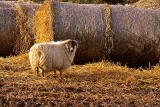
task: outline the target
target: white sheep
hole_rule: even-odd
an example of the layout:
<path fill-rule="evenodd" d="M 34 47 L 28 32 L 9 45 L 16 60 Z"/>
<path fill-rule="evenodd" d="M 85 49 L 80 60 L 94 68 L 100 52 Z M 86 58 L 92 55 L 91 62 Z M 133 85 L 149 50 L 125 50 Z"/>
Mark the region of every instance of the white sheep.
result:
<path fill-rule="evenodd" d="M 39 69 L 40 70 L 42 71 L 42 75 L 44 78 L 44 71 L 54 71 L 54 74 L 56 74 L 56 70 L 59 70 L 60 74 L 60 78 L 61 77 L 64 70 L 71 66 L 72 63 L 75 55 L 75 53 L 78 47 L 78 44 L 76 40 L 73 40 L 69 39 L 64 41 L 60 41 L 54 42 L 55 41 L 49 42 L 41 43 L 33 45 L 30 50 L 29 55 L 30 62 L 32 70 L 36 71 L 38 77 L 39 73 Z"/>

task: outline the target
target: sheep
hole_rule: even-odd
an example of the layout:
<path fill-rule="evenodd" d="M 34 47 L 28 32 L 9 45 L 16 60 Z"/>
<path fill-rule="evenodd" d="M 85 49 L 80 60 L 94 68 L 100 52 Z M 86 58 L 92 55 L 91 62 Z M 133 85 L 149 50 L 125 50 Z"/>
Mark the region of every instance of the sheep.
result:
<path fill-rule="evenodd" d="M 75 40 L 67 39 L 69 40 L 59 41 L 55 42 L 55 41 L 50 42 L 40 43 L 34 45 L 30 48 L 29 55 L 30 62 L 32 70 L 34 70 L 37 74 L 37 78 L 39 75 L 39 70 L 43 71 L 42 72 L 42 76 L 44 77 L 44 71 L 54 71 L 54 75 L 56 75 L 56 71 L 57 69 L 60 73 L 60 77 L 62 77 L 62 74 L 64 70 L 70 67 L 72 63 L 75 56 L 76 51 L 78 47 L 78 42 Z"/>

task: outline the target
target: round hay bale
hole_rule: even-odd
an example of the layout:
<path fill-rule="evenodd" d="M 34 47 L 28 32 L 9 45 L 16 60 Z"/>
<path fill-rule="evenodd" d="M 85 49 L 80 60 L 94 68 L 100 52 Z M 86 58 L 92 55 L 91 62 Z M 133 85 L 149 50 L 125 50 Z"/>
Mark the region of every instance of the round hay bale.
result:
<path fill-rule="evenodd" d="M 160 52 L 160 11 L 158 10 L 154 10 L 138 8 L 128 7 L 123 6 L 119 5 L 110 5 L 111 10 L 112 24 L 112 29 L 114 33 L 114 47 L 110 56 L 113 61 L 120 61 L 127 64 L 131 66 L 139 66 L 148 65 L 150 61 L 151 64 L 155 64 L 159 62 Z"/>
<path fill-rule="evenodd" d="M 0 27 L 1 25 L 0 30 L 0 48 L 1 46 L 0 51 L 0 56 L 4 56 L 8 55 L 12 52 L 12 48 L 14 45 L 15 37 L 16 33 L 17 29 L 16 31 L 15 15 L 13 14 L 14 12 L 13 8 L 7 3 L 3 2 L 0 2 Z"/>
<path fill-rule="evenodd" d="M 106 23 L 105 15 L 111 15 L 109 14 L 105 14 L 103 13 L 107 13 L 105 9 L 94 5 L 84 4 L 76 4 L 61 2 L 49 2 L 44 4 L 43 5 L 39 10 L 38 10 L 35 18 L 36 34 L 36 41 L 39 42 L 50 41 L 54 39 L 55 41 L 60 40 L 64 40 L 69 38 L 78 40 L 79 46 L 79 47 L 76 54 L 75 61 L 78 62 L 94 61 L 99 60 L 103 58 L 105 54 L 104 55 L 105 38 L 109 38 L 108 33 L 106 37 L 105 33 L 108 32 L 110 25 L 109 27 L 105 26 L 107 25 Z M 106 6 L 105 8 L 109 7 L 108 5 L 104 5 Z M 48 16 L 49 13 L 53 13 L 49 15 Z M 110 18 L 111 17 L 106 17 L 106 18 Z"/>
<path fill-rule="evenodd" d="M 155 10 L 160 9 L 160 1 L 158 0 L 139 0 L 138 2 L 131 4 L 127 4 L 128 6 L 141 8 L 154 9 Z"/>
<path fill-rule="evenodd" d="M 34 43 L 34 29 L 33 18 L 36 11 L 39 6 L 38 4 L 34 4 L 28 3 L 19 2 L 1 1 L 0 4 L 0 14 L 1 23 L 0 21 L 1 26 L 0 35 L 1 40 L 0 45 L 2 47 L 0 50 L 0 55 L 2 56 L 6 56 L 12 54 L 17 54 L 26 52 Z"/>

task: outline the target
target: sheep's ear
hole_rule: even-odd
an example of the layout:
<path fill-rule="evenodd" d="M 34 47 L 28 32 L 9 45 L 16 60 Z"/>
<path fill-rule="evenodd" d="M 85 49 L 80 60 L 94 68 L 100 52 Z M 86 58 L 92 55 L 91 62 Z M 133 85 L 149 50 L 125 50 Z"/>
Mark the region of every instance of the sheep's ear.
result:
<path fill-rule="evenodd" d="M 69 42 L 73 40 L 70 39 L 68 39 L 64 41 L 65 46 L 67 44 L 69 44 Z"/>
<path fill-rule="evenodd" d="M 68 50 L 69 48 L 69 43 L 67 42 L 65 42 L 64 45 Z"/>
<path fill-rule="evenodd" d="M 78 42 L 75 40 L 73 40 L 74 43 L 77 48 L 78 48 Z"/>
<path fill-rule="evenodd" d="M 65 46 L 68 51 L 73 52 L 74 48 L 73 46 L 72 48 L 72 41 L 69 41 L 65 43 Z"/>

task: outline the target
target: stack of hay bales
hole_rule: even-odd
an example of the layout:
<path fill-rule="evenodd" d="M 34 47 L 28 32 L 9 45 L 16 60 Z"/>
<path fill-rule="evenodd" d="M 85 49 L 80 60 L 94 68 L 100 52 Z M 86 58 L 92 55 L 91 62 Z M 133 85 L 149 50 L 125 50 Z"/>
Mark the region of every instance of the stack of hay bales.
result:
<path fill-rule="evenodd" d="M 11 1 L 13 2 L 7 1 L 1 1 L 0 4 L 0 27 L 0 48 L 0 55 L 3 56 L 10 55 L 11 53 L 15 55 L 15 54 L 19 54 L 28 51 L 30 47 L 34 44 L 34 23 L 33 18 L 35 14 L 36 11 L 40 5 L 36 4 L 25 3 L 21 2 L 17 2 Z"/>
<path fill-rule="evenodd" d="M 2 20 L 0 23 L 1 28 L 0 29 L 0 36 L 1 40 L 0 45 L 3 48 L 0 48 L 0 55 L 6 55 L 11 53 L 16 54 L 28 51 L 29 49 L 34 43 L 36 41 L 37 43 L 55 40 L 75 39 L 79 41 L 79 47 L 76 54 L 75 61 L 81 63 L 91 61 L 97 61 L 103 59 L 104 57 L 108 59 L 109 58 L 114 61 L 119 61 L 132 65 L 144 65 L 149 63 L 154 64 L 159 62 L 160 52 L 160 15 L 160 11 L 158 10 L 143 9 L 139 8 L 127 7 L 120 5 L 104 5 L 100 4 L 95 5 L 89 4 L 78 4 L 59 2 L 47 2 L 42 5 L 24 3 L 20 2 L 0 2 L 0 20 Z M 35 18 L 33 20 L 34 14 Z"/>
<path fill-rule="evenodd" d="M 39 9 L 37 13 L 35 18 L 36 34 L 36 38 L 47 38 L 47 40 L 52 40 L 54 37 L 54 40 L 62 40 L 70 38 L 78 40 L 79 46 L 75 59 L 77 62 L 96 61 L 102 59 L 106 53 L 104 51 L 104 45 L 110 48 L 113 48 L 109 56 L 111 60 L 129 64 L 133 66 L 142 65 L 148 64 L 150 61 L 152 65 L 159 61 L 160 51 L 160 42 L 159 44 L 160 36 L 160 11 L 156 10 L 150 10 L 137 8 L 127 7 L 119 5 L 111 5 L 108 7 L 106 6 L 107 9 L 103 8 L 106 7 L 101 5 L 83 4 L 78 4 L 59 2 L 50 2 L 49 5 L 45 4 Z M 47 33 L 39 32 L 43 27 L 43 31 L 49 31 L 48 35 Z M 47 10 L 49 14 L 52 13 L 49 17 L 44 14 Z M 49 9 L 43 8 L 48 6 L 52 6 Z M 43 22 L 38 21 L 43 17 Z M 39 42 L 43 41 L 43 39 L 39 39 L 38 43 Z M 108 14 L 108 18 L 104 16 Z M 106 29 L 109 31 L 106 34 Z M 105 11 L 109 9 L 111 11 Z M 106 12 L 112 12 L 109 14 Z M 105 41 L 105 37 L 106 39 L 108 42 Z"/>

